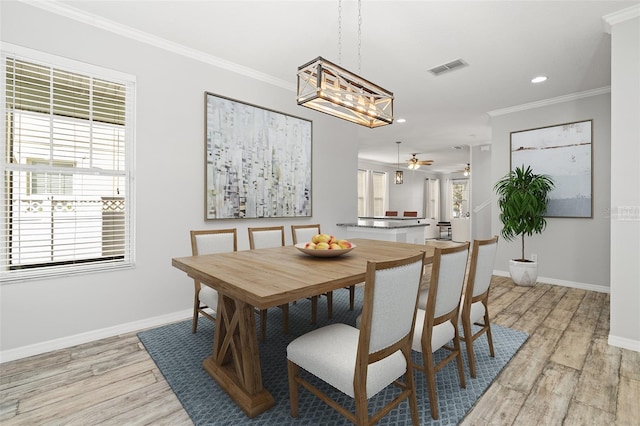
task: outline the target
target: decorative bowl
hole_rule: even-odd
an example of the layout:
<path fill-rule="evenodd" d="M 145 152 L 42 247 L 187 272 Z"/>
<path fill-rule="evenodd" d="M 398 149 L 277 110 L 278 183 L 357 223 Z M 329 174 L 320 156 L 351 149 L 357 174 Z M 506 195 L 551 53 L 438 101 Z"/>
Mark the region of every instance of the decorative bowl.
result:
<path fill-rule="evenodd" d="M 295 245 L 297 249 L 304 253 L 314 257 L 337 257 L 349 252 L 357 247 L 353 243 L 351 248 L 342 249 L 336 250 L 338 249 L 323 249 L 319 250 L 313 249 L 306 249 L 305 246 L 306 243 L 299 243 Z"/>

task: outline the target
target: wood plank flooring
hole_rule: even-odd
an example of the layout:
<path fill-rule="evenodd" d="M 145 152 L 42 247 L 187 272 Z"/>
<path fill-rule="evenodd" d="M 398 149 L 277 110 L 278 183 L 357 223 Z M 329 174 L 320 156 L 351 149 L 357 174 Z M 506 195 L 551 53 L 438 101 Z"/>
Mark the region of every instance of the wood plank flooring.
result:
<path fill-rule="evenodd" d="M 613 347 L 607 344 L 609 325 L 609 296 L 605 294 L 543 284 L 528 288 L 515 286 L 509 278 L 493 277 L 489 308 L 493 323 L 529 332 L 529 339 L 462 422 L 463 425 L 640 425 L 640 353 Z M 130 333 L 0 365 L 0 424 L 5 425 L 147 425 L 190 425 L 190 419 L 134 333 Z M 477 350 L 487 350 L 478 344 Z"/>

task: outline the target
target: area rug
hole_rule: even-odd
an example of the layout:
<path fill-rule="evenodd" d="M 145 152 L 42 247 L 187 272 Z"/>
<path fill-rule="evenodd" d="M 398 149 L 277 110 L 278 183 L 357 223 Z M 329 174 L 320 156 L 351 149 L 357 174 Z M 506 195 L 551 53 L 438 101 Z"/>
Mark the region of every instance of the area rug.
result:
<path fill-rule="evenodd" d="M 320 298 L 318 305 L 318 322 L 315 326 L 310 323 L 311 303 L 306 299 L 290 305 L 290 332 L 286 335 L 282 333 L 282 313 L 280 309 L 269 309 L 266 341 L 259 344 L 264 387 L 271 392 L 276 402 L 275 406 L 252 419 L 248 418 L 208 374 L 202 369 L 202 361 L 212 353 L 214 326 L 211 321 L 200 319 L 197 334 L 191 334 L 191 320 L 175 323 L 139 333 L 139 337 L 194 423 L 198 425 L 343 425 L 351 423 L 305 389 L 300 389 L 300 411 L 297 419 L 289 415 L 289 397 L 287 376 L 286 347 L 291 340 L 315 328 L 334 322 L 341 322 L 353 325 L 360 310 L 348 311 L 348 290 L 334 291 L 333 319 L 329 321 L 326 314 L 326 299 Z M 495 352 L 495 359 L 489 356 L 486 336 L 476 340 L 477 379 L 470 378 L 465 351 L 466 389 L 460 388 L 455 361 L 451 362 L 436 375 L 439 412 L 439 420 L 432 420 L 424 375 L 418 371 L 414 373 L 421 424 L 438 425 L 454 425 L 459 423 L 522 345 L 529 338 L 526 333 L 492 325 Z M 411 424 L 408 404 L 406 400 L 381 420 L 379 425 L 404 425 Z M 370 410 L 374 410 L 391 400 L 397 391 L 395 386 L 390 386 L 369 401 Z M 353 407 L 351 398 L 334 389 L 319 383 L 334 398 L 349 408 Z M 363 288 L 356 290 L 356 306 L 361 306 Z M 422 364 L 421 355 L 414 352 L 414 362 Z M 440 350 L 435 353 L 436 358 L 446 356 L 446 351 Z M 256 315 L 256 322 L 259 327 L 259 319 Z"/>

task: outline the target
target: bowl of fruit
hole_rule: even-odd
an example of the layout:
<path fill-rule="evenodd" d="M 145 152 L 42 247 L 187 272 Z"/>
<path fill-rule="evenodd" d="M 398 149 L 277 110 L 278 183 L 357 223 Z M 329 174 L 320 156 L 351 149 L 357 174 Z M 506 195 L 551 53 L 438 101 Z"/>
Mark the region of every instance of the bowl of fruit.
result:
<path fill-rule="evenodd" d="M 337 257 L 349 252 L 357 246 L 344 239 L 340 239 L 328 234 L 315 234 L 310 242 L 296 244 L 295 247 L 300 251 L 311 256 L 318 257 Z"/>

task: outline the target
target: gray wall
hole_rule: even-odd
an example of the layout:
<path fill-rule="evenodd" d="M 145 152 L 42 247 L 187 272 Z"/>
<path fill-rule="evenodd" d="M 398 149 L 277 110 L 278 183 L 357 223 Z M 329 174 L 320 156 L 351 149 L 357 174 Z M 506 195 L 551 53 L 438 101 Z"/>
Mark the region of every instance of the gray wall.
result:
<path fill-rule="evenodd" d="M 321 223 L 324 232 L 336 233 L 339 229 L 335 224 L 352 220 L 357 214 L 357 187 L 344 182 L 356 182 L 357 148 L 357 126 L 296 105 L 294 92 L 142 43 L 18 2 L 3 2 L 0 27 L 2 41 L 132 74 L 137 77 L 136 100 L 136 267 L 130 270 L 43 280 L 19 282 L 0 286 L 0 351 L 27 347 L 26 352 L 56 348 L 46 342 L 75 343 L 127 330 L 128 324 L 143 322 L 148 326 L 176 315 L 186 317 L 193 301 L 193 280 L 171 266 L 171 258 L 190 255 L 189 229 L 238 227 L 239 249 L 248 249 L 247 227 L 285 224 L 287 243 L 291 243 L 289 225 L 303 223 Z M 230 220 L 204 221 L 204 91 L 211 92 L 313 120 L 313 217 L 302 219 Z M 292 69 L 292 86 L 296 76 Z"/>
<path fill-rule="evenodd" d="M 609 343 L 619 346 L 640 351 L 640 167 L 640 67 L 640 5 L 636 9 L 635 18 L 616 23 L 612 29 L 612 168 L 611 219 L 611 320 Z"/>
<path fill-rule="evenodd" d="M 587 288 L 609 287 L 609 277 L 610 265 L 609 258 L 610 242 L 609 217 L 611 174 L 611 139 L 610 95 L 606 93 L 599 95 L 492 117 L 493 143 L 491 153 L 492 175 L 491 182 L 495 183 L 510 170 L 510 132 L 583 120 L 593 119 L 593 219 L 547 218 L 547 228 L 542 234 L 525 238 L 525 254 L 528 258 L 533 253 L 538 255 L 540 282 L 562 282 Z M 508 271 L 508 261 L 518 255 L 520 241 L 507 242 L 501 238 L 495 265 L 496 270 Z M 494 200 L 495 215 L 493 214 L 492 230 L 495 235 L 501 230 L 497 207 Z"/>
<path fill-rule="evenodd" d="M 471 147 L 471 160 L 472 166 L 470 183 L 471 186 L 472 239 L 487 239 L 492 237 L 491 219 L 493 214 L 493 204 L 491 201 L 493 197 L 493 184 L 491 180 L 491 145 L 480 145 Z"/>

